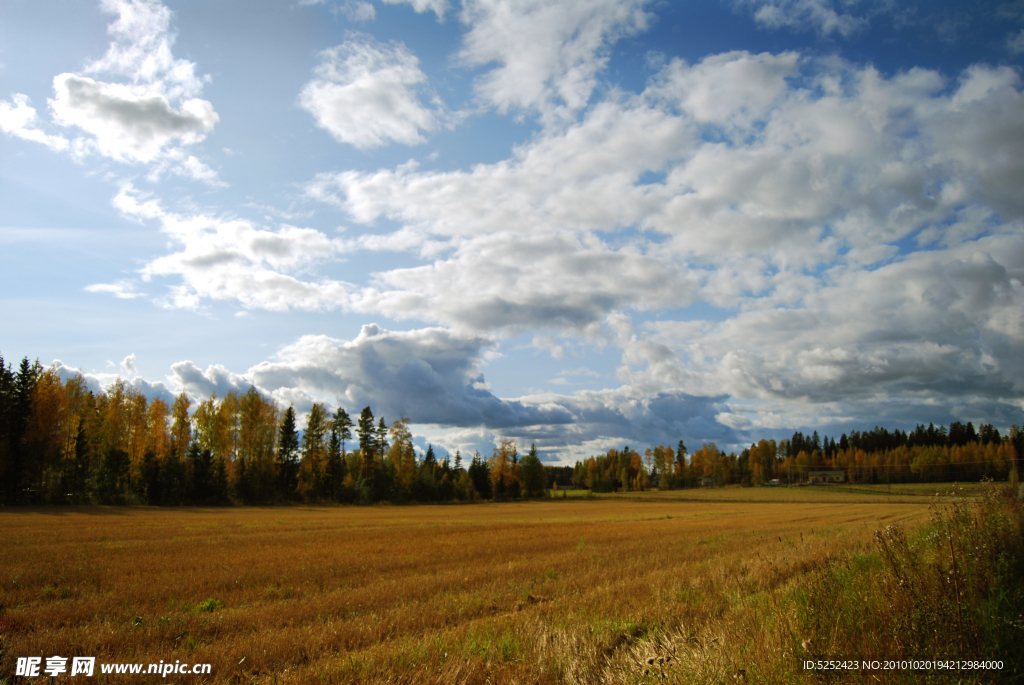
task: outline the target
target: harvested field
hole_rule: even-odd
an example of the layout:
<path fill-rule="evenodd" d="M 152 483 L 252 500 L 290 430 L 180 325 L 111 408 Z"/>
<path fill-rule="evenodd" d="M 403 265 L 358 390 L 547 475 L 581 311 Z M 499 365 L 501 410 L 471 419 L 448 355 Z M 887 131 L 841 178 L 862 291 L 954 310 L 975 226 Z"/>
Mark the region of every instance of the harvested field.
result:
<path fill-rule="evenodd" d="M 678 665 L 698 659 L 711 671 L 770 669 L 782 682 L 795 674 L 795 660 L 781 653 L 799 643 L 786 596 L 807 573 L 870 547 L 875 530 L 894 523 L 912 529 L 926 522 L 928 500 L 914 496 L 909 504 L 878 497 L 871 504 L 830 491 L 828 502 L 703 502 L 664 498 L 575 500 L 458 506 L 225 508 L 221 509 L 88 508 L 10 510 L 0 513 L 0 548 L 5 549 L 0 584 L 0 681 L 11 677 L 16 656 L 96 656 L 101 661 L 211 663 L 212 675 L 193 677 L 200 682 L 445 682 L 536 683 L 635 682 L 643 676 L 644 658 L 673 643 Z M 692 655 L 678 649 L 680 635 L 693 647 Z M 126 683 L 152 679 L 156 676 L 121 676 Z"/>

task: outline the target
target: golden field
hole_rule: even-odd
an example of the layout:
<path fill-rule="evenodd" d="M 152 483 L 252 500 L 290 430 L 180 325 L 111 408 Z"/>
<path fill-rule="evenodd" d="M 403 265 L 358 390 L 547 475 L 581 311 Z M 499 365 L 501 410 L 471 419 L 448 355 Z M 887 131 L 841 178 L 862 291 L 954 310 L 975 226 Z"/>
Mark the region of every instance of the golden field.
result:
<path fill-rule="evenodd" d="M 656 492 L 645 498 L 615 496 L 516 503 L 431 506 L 228 508 L 221 509 L 55 508 L 0 511 L 0 682 L 13 682 L 16 656 L 97 656 L 99 661 L 212 663 L 212 676 L 120 676 L 123 682 L 312 683 L 386 682 L 509 683 L 764 682 L 811 682 L 796 660 L 803 640 L 827 641 L 828 635 L 801 635 L 793 591 L 820 568 L 851 563 L 874 549 L 874 532 L 893 523 L 912 531 L 926 523 L 932 499 L 916 492 L 893 496 L 831 490 L 762 488 L 718 492 L 720 502 Z M 645 663 L 656 657 L 673 657 L 663 665 Z"/>

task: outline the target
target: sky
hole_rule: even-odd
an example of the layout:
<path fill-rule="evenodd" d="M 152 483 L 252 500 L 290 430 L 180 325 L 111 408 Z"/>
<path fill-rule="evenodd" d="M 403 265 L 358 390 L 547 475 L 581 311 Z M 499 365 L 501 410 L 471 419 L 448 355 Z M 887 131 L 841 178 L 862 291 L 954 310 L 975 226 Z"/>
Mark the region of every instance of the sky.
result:
<path fill-rule="evenodd" d="M 1005 429 L 1024 420 L 1024 1 L 878 0 L 238 0 L 162 2 L 155 0 L 0 0 L 0 352 L 9 364 L 27 356 L 103 388 L 119 377 L 164 400 L 184 391 L 196 402 L 253 386 L 301 414 L 315 403 L 412 421 L 416 444 L 486 454 L 502 437 L 536 445 L 544 461 L 567 463 L 615 447 L 713 443 L 737 451 L 759 438 L 971 421 Z"/>

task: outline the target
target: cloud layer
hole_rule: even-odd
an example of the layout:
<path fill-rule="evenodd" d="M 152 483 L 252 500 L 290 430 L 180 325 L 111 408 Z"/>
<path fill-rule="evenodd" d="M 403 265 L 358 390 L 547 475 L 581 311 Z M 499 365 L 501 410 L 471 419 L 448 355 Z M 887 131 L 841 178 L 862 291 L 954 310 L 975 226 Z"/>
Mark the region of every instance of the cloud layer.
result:
<path fill-rule="evenodd" d="M 369 226 L 385 218 L 403 227 L 392 234 L 333 240 L 313 229 L 259 228 L 243 220 L 171 214 L 124 191 L 117 204 L 126 214 L 157 219 L 185 248 L 145 266 L 144 277 L 181 276 L 172 304 L 197 307 L 204 299 L 235 300 L 246 307 L 342 310 L 435 322 L 451 329 L 451 335 L 488 336 L 534 331 L 543 342 L 553 334 L 621 347 L 620 391 L 649 403 L 662 396 L 729 397 L 764 404 L 748 411 L 716 410 L 730 427 L 771 426 L 780 402 L 870 402 L 911 392 L 940 398 L 971 392 L 977 402 L 1011 402 L 1024 384 L 1024 369 L 1017 360 L 1024 345 L 1024 245 L 1021 238 L 1024 174 L 1024 104 L 1016 71 L 974 66 L 952 84 L 935 71 L 915 70 L 890 77 L 835 59 L 733 52 L 691 64 L 672 60 L 636 95 L 618 94 L 589 108 L 576 125 L 544 132 L 503 161 L 458 172 L 421 171 L 415 164 L 372 172 L 321 173 L 306 186 L 306 194 Z M 309 277 L 317 264 L 351 250 L 413 251 L 425 265 L 384 271 L 363 286 Z M 675 319 L 669 312 L 699 304 L 719 308 L 724 317 Z M 581 396 L 558 404 L 584 423 Z M 442 403 L 453 425 L 468 425 L 454 402 Z M 635 315 L 658 312 L 658 320 L 636 329 Z M 400 385 L 416 381 L 412 374 L 387 376 Z M 503 423 L 487 412 L 477 417 L 485 426 Z"/>
<path fill-rule="evenodd" d="M 198 399 L 254 384 L 286 405 L 323 401 L 357 411 L 367 404 L 390 419 L 402 415 L 450 434 L 453 446 L 505 435 L 578 451 L 638 442 L 713 441 L 726 445 L 797 426 L 862 427 L 884 411 L 903 420 L 1008 420 L 1024 409 L 1024 101 L 1018 69 L 960 62 L 957 74 L 913 66 L 888 72 L 817 49 L 870 31 L 873 18 L 896 10 L 887 0 L 728 0 L 727 5 L 781 36 L 808 34 L 802 48 L 711 53 L 696 61 L 648 55 L 646 75 L 615 87 L 606 77 L 618 51 L 653 24 L 660 7 L 645 0 L 388 0 L 443 23 L 448 61 L 421 58 L 404 42 L 349 31 L 307 47 L 297 82 L 289 82 L 280 106 L 319 147 L 297 176 L 273 181 L 293 206 L 257 221 L 212 199 L 142 189 L 140 179 L 117 179 L 113 205 L 122 216 L 167 236 L 166 252 L 141 258 L 135 273 L 85 287 L 89 292 L 201 311 L 214 302 L 241 308 L 346 315 L 344 326 L 379 321 L 402 332 L 368 324 L 351 340 L 305 334 L 249 370 L 177 362 L 163 388 L 185 389 Z M 200 157 L 221 122 L 194 63 L 174 57 L 173 14 L 156 0 L 104 0 L 110 43 L 105 55 L 54 78 L 47 119 L 22 93 L 0 102 L 0 131 L 75 157 L 142 168 L 154 186 L 169 173 L 216 186 L 224 183 Z M 578 356 L 581 375 L 598 356 L 606 388 L 548 393 L 567 377 L 554 372 L 534 389 L 499 398 L 482 374 L 516 339 L 561 359 Z M 439 132 L 464 126 L 468 137 L 515 120 L 526 137 L 509 151 L 472 164 L 479 140 L 454 144 Z M 333 5 L 338 14 L 363 23 L 392 12 L 355 0 Z M 1000 56 L 1018 52 L 1016 24 L 998 32 Z M 250 208 L 274 203 L 246 197 Z"/>

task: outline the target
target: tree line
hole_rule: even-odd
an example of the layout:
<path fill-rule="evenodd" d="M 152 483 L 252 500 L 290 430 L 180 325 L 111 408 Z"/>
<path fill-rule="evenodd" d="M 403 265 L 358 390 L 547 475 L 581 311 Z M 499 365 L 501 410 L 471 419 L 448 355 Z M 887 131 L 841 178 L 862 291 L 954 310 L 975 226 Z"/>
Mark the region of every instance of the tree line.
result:
<path fill-rule="evenodd" d="M 159 398 L 151 400 L 120 378 L 104 393 L 90 391 L 81 375 L 62 381 L 56 371 L 24 359 L 16 371 L 0 357 L 0 504 L 72 503 L 181 505 L 262 504 L 281 502 L 427 502 L 538 497 L 546 490 L 546 473 L 534 446 L 522 457 L 514 440 L 503 440 L 486 459 L 477 452 L 466 464 L 460 453 L 438 460 L 431 445 L 420 459 L 414 448 L 408 418 L 399 418 L 389 425 L 366 406 L 354 421 L 342 407 L 332 413 L 321 403 L 313 404 L 300 435 L 293 406 L 283 410 L 252 387 L 243 394 L 229 392 L 222 399 L 214 396 L 194 407 L 185 392 L 178 395 L 171 406 Z"/>
<path fill-rule="evenodd" d="M 389 424 L 367 407 L 353 420 L 342 407 L 331 413 L 324 404 L 313 404 L 300 434 L 293 406 L 283 410 L 251 386 L 243 395 L 233 391 L 220 398 L 213 396 L 195 406 L 184 392 L 169 406 L 162 399 L 150 399 L 119 378 L 106 392 L 92 393 L 80 375 L 62 381 L 56 371 L 24 359 L 15 370 L 0 357 L 0 504 L 82 503 L 171 505 L 262 504 L 281 502 L 429 502 L 515 499 L 540 496 L 546 489 L 575 487 L 599 492 L 697 487 L 708 484 L 761 485 L 775 480 L 801 482 L 810 470 L 843 470 L 853 482 L 893 482 L 1004 479 L 1018 472 L 1018 460 L 1024 452 L 1024 433 L 1015 425 L 1005 437 L 991 425 L 918 426 L 914 431 L 875 429 L 832 438 L 798 432 L 783 441 L 763 439 L 739 453 L 726 453 L 710 442 L 691 454 L 684 444 L 647 448 L 642 455 L 628 446 L 563 467 L 543 466 L 534 446 L 521 458 L 515 441 L 503 440 L 486 459 L 477 452 L 466 462 L 460 453 L 438 459 L 431 445 L 420 458 L 415 451 L 407 417 Z"/>
<path fill-rule="evenodd" d="M 992 425 L 984 424 L 976 431 L 972 423 L 962 424 L 955 421 L 949 428 L 919 425 L 911 432 L 876 427 L 872 431 L 844 433 L 839 440 L 796 432 L 791 438 L 779 441 L 763 439 L 740 452 L 725 453 L 713 443 L 707 443 L 690 455 L 682 440 L 676 447 L 662 446 L 646 449 L 643 455 L 628 447 L 578 461 L 572 471 L 559 473 L 558 485 L 601 491 L 690 488 L 706 485 L 762 485 L 777 480 L 784 483 L 805 483 L 809 472 L 816 470 L 842 470 L 849 481 L 857 483 L 978 481 L 983 478 L 1002 480 L 1019 475 L 1019 460 L 1024 453 L 1024 431 L 1015 424 L 1004 437 Z"/>

